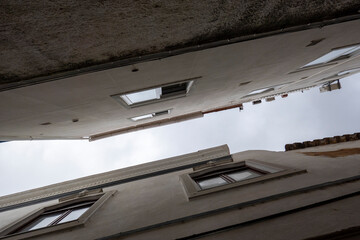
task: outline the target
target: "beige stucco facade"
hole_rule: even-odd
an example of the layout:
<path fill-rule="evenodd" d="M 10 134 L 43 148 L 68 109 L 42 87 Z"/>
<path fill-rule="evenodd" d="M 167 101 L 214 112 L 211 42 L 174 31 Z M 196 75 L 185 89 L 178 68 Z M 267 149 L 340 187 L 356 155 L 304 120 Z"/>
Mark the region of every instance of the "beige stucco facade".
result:
<path fill-rule="evenodd" d="M 164 239 L 305 239 L 324 235 L 324 239 L 332 239 L 325 235 L 340 231 L 342 238 L 335 239 L 355 239 L 360 236 L 358 230 L 360 223 L 359 206 L 360 170 L 359 155 L 351 155 L 340 157 L 307 156 L 302 152 L 323 152 L 341 149 L 360 148 L 359 141 L 353 141 L 284 152 L 258 151 L 248 151 L 231 154 L 233 162 L 219 164 L 232 164 L 251 160 L 282 168 L 300 170 L 292 174 L 268 179 L 263 181 L 250 183 L 189 198 L 181 180 L 181 175 L 194 173 L 193 168 L 212 160 L 229 158 L 228 146 L 222 146 L 185 155 L 101 174 L 7 196 L 0 197 L 0 229 L 4 230 L 10 224 L 37 209 L 57 204 L 60 199 L 86 189 L 102 188 L 103 192 L 111 192 L 111 196 L 83 225 L 35 236 L 31 239 Z M 345 232 L 353 234 L 353 238 L 344 238 Z M 22 239 L 21 234 L 7 239 Z"/>

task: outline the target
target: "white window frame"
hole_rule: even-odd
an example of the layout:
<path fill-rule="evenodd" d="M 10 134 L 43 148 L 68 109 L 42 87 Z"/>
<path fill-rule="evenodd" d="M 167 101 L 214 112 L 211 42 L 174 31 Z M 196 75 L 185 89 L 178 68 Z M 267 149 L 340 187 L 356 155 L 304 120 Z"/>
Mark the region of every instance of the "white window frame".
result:
<path fill-rule="evenodd" d="M 304 71 L 309 70 L 315 69 L 327 66 L 335 65 L 342 61 L 350 58 L 355 55 L 359 54 L 360 52 L 359 50 L 356 51 L 346 55 L 341 55 L 341 56 L 326 62 L 327 63 L 323 63 L 307 66 L 309 63 L 293 71 L 288 73 L 288 74 L 292 74 Z M 353 46 L 360 46 L 360 43 L 355 43 L 357 44 L 353 44 L 339 47 L 331 49 L 330 51 L 323 55 L 310 62 L 310 63 L 318 59 L 334 50 L 340 49 Z"/>
<path fill-rule="evenodd" d="M 339 72 L 328 77 L 323 78 L 315 82 L 317 82 L 322 83 L 330 81 L 339 80 L 353 75 L 356 74 L 360 73 L 360 67 L 354 67 L 356 68 L 352 68 L 340 71 Z"/>

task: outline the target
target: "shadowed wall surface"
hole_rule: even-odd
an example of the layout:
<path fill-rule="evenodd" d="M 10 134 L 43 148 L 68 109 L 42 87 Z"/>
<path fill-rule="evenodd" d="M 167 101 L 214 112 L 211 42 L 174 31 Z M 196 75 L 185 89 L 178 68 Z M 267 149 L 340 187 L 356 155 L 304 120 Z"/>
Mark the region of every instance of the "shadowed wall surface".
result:
<path fill-rule="evenodd" d="M 161 52 L 204 43 L 252 34 L 259 33 L 356 14 L 360 8 L 360 4 L 357 0 L 333 1 L 319 1 L 301 0 L 281 1 L 277 0 L 267 1 L 256 0 L 228 1 L 221 0 L 203 1 L 149 1 L 145 0 L 133 1 L 95 0 L 84 2 L 65 0 L 54 1 L 48 0 L 41 1 L 37 0 L 27 2 L 10 0 L 0 2 L 0 84 L 20 81 L 32 78 L 94 65 L 137 56 Z"/>

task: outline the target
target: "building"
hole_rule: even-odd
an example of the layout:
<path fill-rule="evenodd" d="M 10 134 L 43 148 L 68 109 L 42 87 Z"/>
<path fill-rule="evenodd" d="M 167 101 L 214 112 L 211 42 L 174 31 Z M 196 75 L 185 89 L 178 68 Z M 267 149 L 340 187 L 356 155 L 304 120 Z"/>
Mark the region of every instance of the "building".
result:
<path fill-rule="evenodd" d="M 359 191 L 360 183 L 359 142 L 360 133 L 333 138 L 325 144 L 317 142 L 287 152 L 255 151 L 248 151 L 230 154 L 226 145 L 149 163 L 78 179 L 6 196 L 0 198 L 0 239 L 53 239 L 138 239 L 275 239 L 339 239 L 354 240 L 360 237 Z"/>
<path fill-rule="evenodd" d="M 2 3 L 0 64 L 0 141 L 56 139 L 85 139 L 91 141 L 123 133 L 200 117 L 205 114 L 235 107 L 242 109 L 244 103 L 264 104 L 279 97 L 286 98 L 291 92 L 318 86 L 323 90 L 337 88 L 330 84 L 360 71 L 360 18 L 358 1 L 348 0 L 341 3 L 317 1 L 286 2 L 247 0 L 240 4 L 215 0 L 219 7 L 212 8 L 213 4 L 198 2 L 171 3 L 170 7 L 155 1 L 131 1 L 129 8 L 127 1 L 97 1 L 93 5 L 79 4 L 74 1 L 58 1 L 63 4 L 35 0 L 28 4 Z M 303 239 L 343 239 L 352 240 L 360 238 L 359 191 L 359 134 L 286 145 L 286 152 L 248 151 L 231 154 L 226 145 L 158 161 L 69 181 L 6 196 L 0 197 L 0 239 L 70 239 Z"/>
<path fill-rule="evenodd" d="M 123 133 L 200 117 L 207 113 L 235 107 L 242 107 L 245 102 L 257 102 L 264 98 L 270 99 L 275 96 L 286 96 L 288 92 L 319 86 L 352 74 L 359 72 L 360 32 L 360 24 L 356 1 L 350 1 L 346 4 L 330 5 L 326 4 L 304 11 L 311 15 L 310 19 L 303 18 L 293 23 L 295 17 L 290 14 L 295 8 L 284 3 L 284 21 L 292 24 L 281 25 L 280 19 L 272 19 L 279 24 L 267 29 L 264 24 L 261 32 L 257 26 L 248 26 L 250 30 L 237 32 L 224 39 L 225 35 L 193 43 L 182 41 L 178 48 L 169 48 L 165 45 L 157 51 L 146 49 L 136 49 L 147 53 L 143 56 L 133 49 L 129 57 L 92 65 L 65 62 L 70 66 L 78 66 L 71 70 L 52 68 L 52 63 L 59 67 L 59 63 L 55 61 L 40 61 L 37 47 L 47 53 L 48 59 L 51 54 L 71 60 L 70 53 L 58 47 L 59 42 L 53 29 L 47 29 L 44 33 L 54 34 L 47 49 L 47 42 L 28 46 L 31 50 L 28 55 L 17 48 L 9 43 L 9 49 L 2 50 L 4 76 L 0 96 L 0 141 L 43 139 L 87 139 L 91 141 Z M 82 50 L 82 58 L 97 48 L 93 46 L 87 50 L 79 46 L 73 46 L 71 40 L 68 44 L 74 52 Z M 30 19 L 27 23 L 32 30 L 31 15 L 21 18 L 14 17 L 14 25 L 23 28 L 23 21 Z M 18 32 L 6 28 L 7 36 L 22 41 Z M 76 30 L 72 29 L 68 18 L 61 18 L 57 21 L 67 21 L 70 33 L 77 34 Z M 38 33 L 30 32 L 27 36 L 35 42 L 41 40 L 36 37 Z M 40 16 L 34 19 L 34 24 L 43 24 L 45 20 Z M 46 6 L 33 4 L 39 8 L 39 15 Z M 97 63 L 101 60 L 96 58 L 88 61 Z M 21 61 L 13 56 L 25 56 Z M 38 68 L 30 61 L 35 58 Z M 9 64 L 17 59 L 19 64 Z M 102 44 L 94 39 L 94 44 Z M 156 39 L 148 44 L 156 44 Z M 43 69 L 53 69 L 49 73 Z M 310 7 L 302 2 L 304 8 Z M 329 15 L 324 15 L 327 8 Z M 59 10 L 51 12 L 56 15 Z"/>

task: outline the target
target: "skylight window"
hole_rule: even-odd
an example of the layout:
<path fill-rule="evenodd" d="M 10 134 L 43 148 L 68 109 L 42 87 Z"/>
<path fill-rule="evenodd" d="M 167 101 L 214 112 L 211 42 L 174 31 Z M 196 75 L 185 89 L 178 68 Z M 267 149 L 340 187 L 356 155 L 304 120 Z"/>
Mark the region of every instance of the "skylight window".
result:
<path fill-rule="evenodd" d="M 134 103 L 139 103 L 151 100 L 160 99 L 161 93 L 162 93 L 161 88 L 153 88 L 155 89 L 144 90 L 146 91 L 141 91 L 133 93 L 121 95 L 120 97 L 129 105 L 136 104 Z"/>
<path fill-rule="evenodd" d="M 351 73 L 356 72 L 360 70 L 360 68 L 355 68 L 353 69 L 345 70 L 338 73 L 337 76 L 341 76 L 346 75 Z"/>
<path fill-rule="evenodd" d="M 170 113 L 170 109 L 168 109 L 168 110 L 156 112 L 148 114 L 146 114 L 130 118 L 130 119 L 134 121 L 138 121 L 148 119 L 159 116 L 168 114 Z"/>
<path fill-rule="evenodd" d="M 360 45 L 355 45 L 351 46 L 342 48 L 335 49 L 330 52 L 311 62 L 303 66 L 302 68 L 328 63 L 330 62 L 348 58 L 352 55 L 359 51 L 360 51 Z"/>
<path fill-rule="evenodd" d="M 264 93 L 266 93 L 276 90 L 278 90 L 289 84 L 290 82 L 286 83 L 285 83 L 273 86 L 268 87 L 255 90 L 251 91 L 250 93 L 243 97 L 242 98 L 250 97 L 256 95 Z"/>
<path fill-rule="evenodd" d="M 155 117 L 152 115 L 154 114 L 147 114 L 143 115 L 131 118 L 133 121 L 137 121 L 146 119 Z"/>
<path fill-rule="evenodd" d="M 360 71 L 360 70 L 359 66 L 358 68 L 349 69 L 341 71 L 337 73 L 321 79 L 315 82 L 322 82 L 326 81 L 337 80 L 348 76 L 349 75 Z"/>
<path fill-rule="evenodd" d="M 273 87 L 266 87 L 268 88 L 263 88 L 261 89 L 255 90 L 249 93 L 248 95 L 253 95 L 263 93 L 269 91 L 274 90 Z"/>
<path fill-rule="evenodd" d="M 111 95 L 113 96 L 110 96 L 124 105 L 131 108 L 148 104 L 154 103 L 160 101 L 172 99 L 180 97 L 183 97 L 187 95 L 194 81 L 193 79 L 199 78 L 201 77 L 196 77 L 191 80 L 175 83 L 143 90 L 122 94 Z"/>

